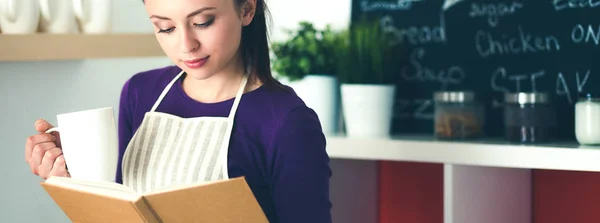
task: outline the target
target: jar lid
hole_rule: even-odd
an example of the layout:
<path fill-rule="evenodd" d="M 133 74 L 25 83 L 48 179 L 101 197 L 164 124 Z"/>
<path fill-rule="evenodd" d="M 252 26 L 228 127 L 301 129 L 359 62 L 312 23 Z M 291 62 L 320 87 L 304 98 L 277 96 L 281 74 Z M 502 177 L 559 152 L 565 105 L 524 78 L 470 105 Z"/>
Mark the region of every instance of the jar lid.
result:
<path fill-rule="evenodd" d="M 544 92 L 519 92 L 515 93 L 505 93 L 504 98 L 506 103 L 527 104 L 533 104 L 548 103 L 550 100 L 549 94 Z"/>
<path fill-rule="evenodd" d="M 596 99 L 600 99 L 600 93 L 593 93 L 587 92 L 586 92 L 579 93 L 579 99 L 589 99 L 587 100 Z"/>
<path fill-rule="evenodd" d="M 458 103 L 471 102 L 475 100 L 475 96 L 474 92 L 468 91 L 442 91 L 438 92 L 434 92 L 434 100 L 438 102 L 447 102 Z"/>

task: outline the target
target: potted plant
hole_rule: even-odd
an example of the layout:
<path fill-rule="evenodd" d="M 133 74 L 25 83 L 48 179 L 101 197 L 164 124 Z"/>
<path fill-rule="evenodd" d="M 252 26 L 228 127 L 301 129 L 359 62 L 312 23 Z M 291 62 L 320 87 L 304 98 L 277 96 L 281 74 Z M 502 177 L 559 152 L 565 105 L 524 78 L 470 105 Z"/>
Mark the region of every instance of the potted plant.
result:
<path fill-rule="evenodd" d="M 351 137 L 388 137 L 390 132 L 396 87 L 389 74 L 385 69 L 386 61 L 390 59 L 391 49 L 389 36 L 384 33 L 377 22 L 363 19 L 351 25 L 348 31 L 336 37 L 336 54 L 338 69 L 338 74 L 341 84 L 342 112 L 347 135 Z"/>
<path fill-rule="evenodd" d="M 321 122 L 324 134 L 333 134 L 338 132 L 338 125 L 340 119 L 339 110 L 339 87 L 338 80 L 336 76 L 336 63 L 334 41 L 336 33 L 328 26 L 324 29 L 320 30 L 316 29 L 311 22 L 303 21 L 299 23 L 299 28 L 294 31 L 289 30 L 287 31 L 291 38 L 285 41 L 272 43 L 271 48 L 274 55 L 272 63 L 273 69 L 280 79 L 283 77 L 282 82 L 290 86 L 306 104 L 316 112 Z"/>

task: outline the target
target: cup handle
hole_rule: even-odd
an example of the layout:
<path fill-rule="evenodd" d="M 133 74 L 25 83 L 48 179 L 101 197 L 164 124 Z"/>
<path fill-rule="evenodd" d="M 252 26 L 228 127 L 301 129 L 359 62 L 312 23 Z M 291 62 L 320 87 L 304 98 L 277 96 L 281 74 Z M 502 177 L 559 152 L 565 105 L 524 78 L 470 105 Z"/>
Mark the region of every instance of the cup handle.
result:
<path fill-rule="evenodd" d="M 18 0 L 8 0 L 3 2 L 5 2 L 5 4 L 6 10 L 4 15 L 7 20 L 11 22 L 15 22 L 17 18 L 17 7 L 18 3 L 16 1 Z"/>
<path fill-rule="evenodd" d="M 53 127 L 55 128 L 51 128 L 46 131 L 45 132 L 45 133 L 58 132 L 59 132 L 59 127 Z M 65 167 L 68 173 L 69 170 L 68 169 L 68 164 L 67 166 L 65 162 Z"/>
<path fill-rule="evenodd" d="M 47 21 L 51 21 L 52 20 L 52 16 L 50 12 L 51 10 L 50 11 L 49 1 L 51 0 L 40 0 L 40 9 L 42 17 Z"/>
<path fill-rule="evenodd" d="M 55 127 L 53 128 L 49 129 L 44 133 L 59 132 L 59 127 Z"/>
<path fill-rule="evenodd" d="M 85 0 L 73 0 L 73 7 L 75 15 L 78 17 L 81 22 L 82 23 L 86 23 L 89 19 L 89 10 L 85 10 L 89 8 L 87 3 L 89 2 Z"/>

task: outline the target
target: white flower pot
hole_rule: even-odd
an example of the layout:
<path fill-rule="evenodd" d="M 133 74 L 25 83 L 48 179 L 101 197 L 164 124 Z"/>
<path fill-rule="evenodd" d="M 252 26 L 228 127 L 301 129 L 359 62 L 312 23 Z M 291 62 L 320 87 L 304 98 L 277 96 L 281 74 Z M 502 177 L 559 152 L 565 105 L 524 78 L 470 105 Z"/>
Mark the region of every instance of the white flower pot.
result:
<path fill-rule="evenodd" d="M 293 81 L 288 83 L 305 103 L 308 107 L 314 110 L 318 116 L 321 123 L 324 134 L 329 135 L 338 133 L 339 120 L 340 116 L 339 110 L 339 87 L 337 78 L 329 75 L 306 75 L 302 80 Z"/>
<path fill-rule="evenodd" d="M 347 137 L 389 137 L 392 119 L 393 108 L 395 97 L 395 85 L 345 84 L 341 84 L 342 109 Z"/>

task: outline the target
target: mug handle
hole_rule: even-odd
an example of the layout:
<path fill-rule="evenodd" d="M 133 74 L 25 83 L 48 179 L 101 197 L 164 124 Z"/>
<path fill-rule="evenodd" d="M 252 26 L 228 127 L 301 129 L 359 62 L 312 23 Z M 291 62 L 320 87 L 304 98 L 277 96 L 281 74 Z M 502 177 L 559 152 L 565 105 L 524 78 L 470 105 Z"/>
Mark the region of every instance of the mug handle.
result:
<path fill-rule="evenodd" d="M 52 19 L 52 14 L 50 13 L 51 9 L 50 11 L 49 1 L 51 0 L 40 0 L 40 9 L 42 17 L 47 21 L 51 21 Z"/>
<path fill-rule="evenodd" d="M 4 5 L 6 8 L 5 14 L 4 14 L 6 19 L 11 22 L 15 22 L 17 18 L 17 7 L 18 3 L 16 1 L 18 0 L 6 0 Z"/>
<path fill-rule="evenodd" d="M 44 132 L 46 133 L 57 132 L 61 131 L 59 129 L 59 127 L 56 127 L 49 129 Z M 67 171 L 68 173 L 69 169 L 68 171 L 68 166 L 65 162 L 65 168 Z"/>
<path fill-rule="evenodd" d="M 73 0 L 73 7 L 75 15 L 77 16 L 82 23 L 86 23 L 89 19 L 89 10 L 85 10 L 89 8 L 87 3 L 89 3 L 88 1 L 82 0 Z"/>
<path fill-rule="evenodd" d="M 59 127 L 54 127 L 50 129 L 49 128 L 46 132 L 45 130 L 45 133 L 58 132 L 59 132 Z"/>

